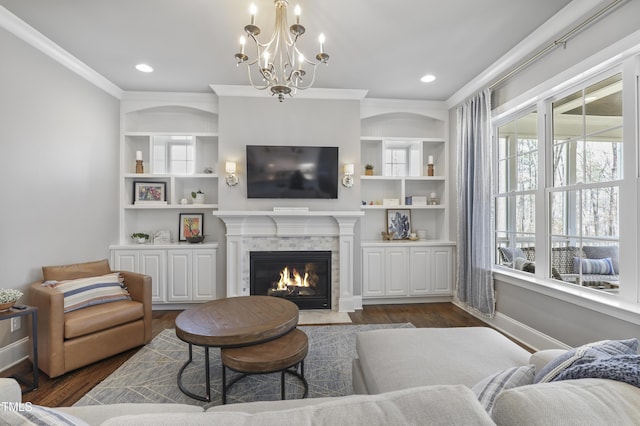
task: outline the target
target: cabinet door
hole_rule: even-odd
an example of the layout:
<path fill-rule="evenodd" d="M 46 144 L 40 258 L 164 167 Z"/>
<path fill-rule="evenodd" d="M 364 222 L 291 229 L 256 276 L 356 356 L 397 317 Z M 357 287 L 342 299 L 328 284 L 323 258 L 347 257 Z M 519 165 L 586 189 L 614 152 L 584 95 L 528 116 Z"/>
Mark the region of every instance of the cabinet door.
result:
<path fill-rule="evenodd" d="M 216 297 L 216 250 L 212 249 L 193 249 L 193 300 L 214 300 Z"/>
<path fill-rule="evenodd" d="M 120 271 L 139 272 L 139 254 L 137 250 L 112 250 L 111 257 L 111 265 L 112 269 L 116 271 Z"/>
<path fill-rule="evenodd" d="M 427 295 L 431 293 L 432 283 L 432 276 L 433 272 L 432 265 L 432 252 L 431 248 L 425 247 L 412 247 L 410 250 L 410 275 L 409 279 L 410 285 L 410 295 L 414 296 Z"/>
<path fill-rule="evenodd" d="M 384 283 L 385 275 L 384 271 L 385 261 L 384 248 L 363 248 L 362 257 L 362 295 L 365 297 L 384 296 Z"/>
<path fill-rule="evenodd" d="M 409 276 L 408 265 L 408 252 L 406 248 L 400 247 L 386 248 L 385 277 L 386 284 L 385 291 L 385 296 L 404 296 L 408 294 L 408 290 L 409 284 L 408 280 Z"/>
<path fill-rule="evenodd" d="M 452 294 L 453 288 L 453 258 L 452 260 L 453 254 L 451 247 L 433 248 L 433 263 L 434 267 L 433 280 L 433 294 L 448 295 Z"/>
<path fill-rule="evenodd" d="M 167 285 L 168 295 L 167 300 L 171 302 L 183 302 L 192 300 L 192 273 L 193 269 L 192 254 L 192 250 L 168 250 L 168 274 Z"/>
<path fill-rule="evenodd" d="M 166 302 L 167 293 L 166 290 L 166 252 L 163 250 L 142 250 L 140 253 L 140 273 L 148 275 L 152 277 L 152 302 Z"/>

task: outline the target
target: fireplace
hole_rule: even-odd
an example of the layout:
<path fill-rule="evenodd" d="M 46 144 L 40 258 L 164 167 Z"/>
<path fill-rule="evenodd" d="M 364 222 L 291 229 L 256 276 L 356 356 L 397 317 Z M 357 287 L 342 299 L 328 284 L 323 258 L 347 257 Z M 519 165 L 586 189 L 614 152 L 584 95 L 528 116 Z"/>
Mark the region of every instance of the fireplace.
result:
<path fill-rule="evenodd" d="M 331 251 L 251 251 L 250 256 L 250 295 L 267 295 L 285 298 L 297 304 L 300 309 L 331 309 Z"/>

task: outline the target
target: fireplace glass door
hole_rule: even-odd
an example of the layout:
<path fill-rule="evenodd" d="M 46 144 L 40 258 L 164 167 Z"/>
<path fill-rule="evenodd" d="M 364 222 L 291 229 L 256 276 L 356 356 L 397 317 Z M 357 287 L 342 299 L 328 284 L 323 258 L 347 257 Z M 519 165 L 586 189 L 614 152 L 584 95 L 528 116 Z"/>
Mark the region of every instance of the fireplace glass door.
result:
<path fill-rule="evenodd" d="M 331 251 L 261 251 L 250 253 L 250 291 L 252 295 L 266 295 L 285 298 L 297 304 L 300 309 L 331 309 Z"/>

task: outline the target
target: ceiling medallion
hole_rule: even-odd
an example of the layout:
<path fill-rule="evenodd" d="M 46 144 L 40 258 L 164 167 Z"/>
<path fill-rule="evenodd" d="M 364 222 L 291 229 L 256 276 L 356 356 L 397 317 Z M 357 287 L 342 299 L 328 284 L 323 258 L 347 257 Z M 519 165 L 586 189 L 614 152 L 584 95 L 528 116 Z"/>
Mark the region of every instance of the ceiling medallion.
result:
<path fill-rule="evenodd" d="M 296 45 L 298 40 L 305 32 L 305 27 L 300 24 L 300 6 L 295 6 L 296 23 L 288 27 L 287 14 L 288 0 L 274 0 L 276 14 L 274 32 L 268 42 L 262 44 L 257 38 L 261 31 L 255 23 L 256 9 L 255 5 L 250 5 L 251 23 L 244 27 L 247 36 L 254 41 L 256 48 L 255 58 L 251 59 L 245 54 L 245 47 L 246 39 L 243 35 L 240 39 L 240 52 L 235 55 L 238 66 L 244 62 L 247 66 L 249 80 L 252 86 L 259 90 L 270 89 L 272 95 L 277 95 L 280 102 L 284 100 L 285 95 L 293 96 L 297 90 L 303 90 L 312 86 L 315 79 L 316 66 L 322 63 L 326 64 L 330 56 L 324 52 L 325 37 L 321 33 L 319 37 L 320 51 L 315 56 L 316 62 L 307 59 Z M 308 70 L 312 71 L 309 83 L 304 80 Z M 254 75 L 263 82 L 260 83 L 254 82 Z"/>

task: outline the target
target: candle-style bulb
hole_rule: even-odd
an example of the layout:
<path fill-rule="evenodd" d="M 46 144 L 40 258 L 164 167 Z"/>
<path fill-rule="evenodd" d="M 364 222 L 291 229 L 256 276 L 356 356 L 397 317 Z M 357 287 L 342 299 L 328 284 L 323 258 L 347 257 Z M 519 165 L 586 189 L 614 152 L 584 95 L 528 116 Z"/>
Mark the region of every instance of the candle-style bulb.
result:
<path fill-rule="evenodd" d="M 257 8 L 255 4 L 251 4 L 250 6 L 251 24 L 251 25 L 255 25 L 255 16 L 257 12 Z"/>
<path fill-rule="evenodd" d="M 241 36 L 239 42 L 240 42 L 241 50 L 241 54 L 244 54 L 245 50 L 245 48 L 246 38 L 243 36 Z"/>
<path fill-rule="evenodd" d="M 298 58 L 299 64 L 298 63 L 298 68 L 299 70 L 302 69 L 305 58 L 303 54 L 300 54 Z"/>
<path fill-rule="evenodd" d="M 264 62 L 264 67 L 265 69 L 269 67 L 268 66 L 270 54 L 268 51 L 265 51 L 263 55 L 265 63 Z"/>
<path fill-rule="evenodd" d="M 325 37 L 323 33 L 321 33 L 318 38 L 320 45 L 320 53 L 324 53 L 324 47 Z"/>
<path fill-rule="evenodd" d="M 300 21 L 301 9 L 299 5 L 296 5 L 294 11 L 296 18 L 296 23 L 299 24 L 300 24 Z"/>

